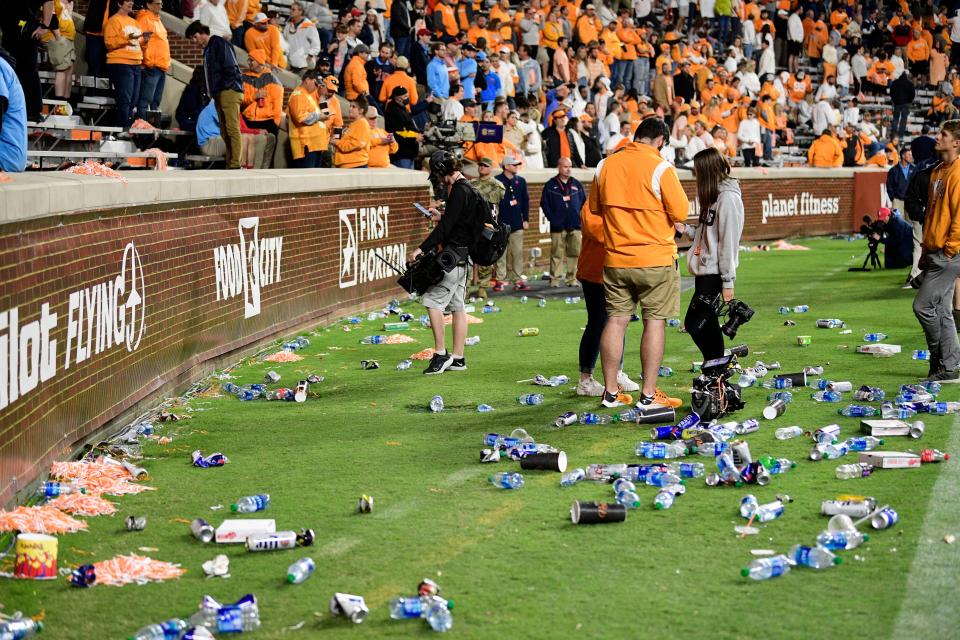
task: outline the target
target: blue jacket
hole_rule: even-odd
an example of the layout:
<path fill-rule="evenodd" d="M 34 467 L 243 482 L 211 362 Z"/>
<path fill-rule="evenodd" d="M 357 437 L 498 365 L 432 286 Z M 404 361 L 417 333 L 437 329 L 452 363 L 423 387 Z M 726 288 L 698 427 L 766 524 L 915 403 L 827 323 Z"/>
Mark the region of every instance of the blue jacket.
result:
<path fill-rule="evenodd" d="M 220 136 L 219 120 L 214 101 L 211 100 L 201 112 L 198 117 L 196 128 L 197 144 L 201 147 L 211 138 Z"/>
<path fill-rule="evenodd" d="M 219 36 L 211 36 L 204 50 L 204 70 L 208 93 L 211 98 L 216 97 L 221 91 L 228 90 L 243 92 L 242 77 L 232 45 Z"/>
<path fill-rule="evenodd" d="M 913 262 L 912 256 L 913 252 L 912 228 L 910 224 L 899 215 L 893 214 L 886 223 L 886 232 L 881 241 L 885 246 L 884 267 L 890 269 L 904 268 L 912 266 Z"/>
<path fill-rule="evenodd" d="M 480 102 L 486 103 L 495 101 L 496 97 L 501 93 L 501 82 L 497 72 L 490 70 L 485 76 L 487 87 L 480 93 Z"/>
<path fill-rule="evenodd" d="M 892 198 L 903 200 L 905 197 L 909 181 L 917 171 L 917 167 L 913 164 L 908 165 L 908 173 L 905 177 L 900 162 L 888 171 L 886 182 L 886 188 L 888 195 Z"/>
<path fill-rule="evenodd" d="M 0 57 L 0 95 L 6 102 L 0 122 L 0 170 L 8 172 L 23 172 L 27 164 L 27 150 L 28 146 L 26 102 L 24 93 L 19 80 L 13 67 L 4 58 Z"/>
<path fill-rule="evenodd" d="M 558 177 L 554 176 L 544 185 L 540 202 L 540 206 L 550 223 L 550 232 L 554 233 L 569 230 L 577 230 L 581 229 L 580 211 L 586 199 L 586 193 L 582 184 L 575 178 L 571 176 L 565 185 L 561 183 Z"/>
<path fill-rule="evenodd" d="M 461 83 L 464 88 L 464 94 L 465 98 L 474 99 L 475 89 L 474 84 L 476 75 L 478 71 L 478 66 L 476 60 L 468 57 L 463 57 L 457 63 Z"/>
<path fill-rule="evenodd" d="M 445 99 L 449 97 L 449 87 L 450 89 L 449 77 L 445 62 L 435 56 L 429 63 L 427 67 L 427 80 L 428 86 L 431 92 L 435 97 Z"/>
<path fill-rule="evenodd" d="M 518 230 L 522 230 L 522 223 L 529 221 L 529 195 L 526 180 L 517 174 L 510 180 L 502 173 L 495 178 L 502 183 L 506 190 L 499 207 L 498 219 L 502 222 L 509 225 L 511 229 L 511 233 Z"/>

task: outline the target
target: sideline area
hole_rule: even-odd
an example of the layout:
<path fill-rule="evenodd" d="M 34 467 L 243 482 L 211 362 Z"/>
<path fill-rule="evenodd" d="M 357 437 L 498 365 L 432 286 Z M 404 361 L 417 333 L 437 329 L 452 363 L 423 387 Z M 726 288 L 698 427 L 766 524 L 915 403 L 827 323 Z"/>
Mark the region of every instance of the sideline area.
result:
<path fill-rule="evenodd" d="M 324 377 L 305 403 L 242 401 L 217 390 L 225 380 L 208 378 L 209 390 L 165 408 L 189 419 L 154 425 L 170 442 L 144 441 L 144 465 L 158 490 L 117 498 L 118 515 L 88 519 L 90 531 L 60 536 L 60 566 L 68 567 L 133 552 L 182 565 L 188 572 L 178 580 L 144 586 L 71 588 L 62 580 L 40 583 L 14 580 L 5 585 L 4 611 L 46 612 L 46 635 L 59 638 L 126 637 L 145 624 L 193 614 L 205 593 L 227 603 L 253 592 L 260 602 L 262 628 L 252 637 L 398 637 L 430 632 L 419 623 L 389 620 L 388 600 L 414 591 L 422 577 L 434 579 L 455 602 L 453 631 L 459 637 L 627 637 L 648 626 L 664 637 L 817 637 L 827 624 L 833 636 L 891 638 L 957 628 L 960 618 L 947 589 L 959 566 L 957 546 L 943 543 L 944 534 L 960 534 L 953 500 L 957 461 L 909 470 L 879 470 L 867 479 L 840 481 L 833 475 L 839 461 L 811 462 L 809 437 L 778 441 L 773 429 L 796 424 L 809 431 L 837 421 L 845 438 L 858 432 L 859 419 L 836 415 L 849 402 L 817 404 L 798 388 L 785 414 L 746 437 L 754 457 L 769 455 L 795 460 L 797 467 L 764 487 L 709 487 L 696 478 L 670 511 L 653 511 L 653 488 L 640 486 L 641 506 L 622 524 L 574 527 L 568 513 L 573 500 L 610 500 L 610 485 L 586 482 L 562 489 L 556 472 L 524 472 L 527 484 L 514 492 L 498 490 L 485 480 L 490 472 L 519 470 L 517 463 L 478 464 L 483 434 L 525 428 L 535 439 L 567 452 L 571 469 L 594 463 L 637 462 L 634 445 L 648 436 L 646 427 L 613 425 L 553 427 L 554 418 L 566 411 L 595 411 L 597 400 L 574 396 L 577 346 L 586 317 L 583 305 L 552 297 L 543 308 L 512 294 L 493 297 L 500 313 L 474 314 L 484 322 L 469 326 L 481 343 L 467 348 L 468 371 L 423 377 L 420 362 L 403 372 L 395 364 L 431 344 L 430 333 L 416 322 L 423 308 L 402 298 L 402 308 L 413 315 L 410 344 L 360 345 L 362 337 L 380 333 L 384 319 L 332 323 L 302 334 L 311 339 L 299 362 L 271 363 L 251 356 L 227 372 L 237 384 L 260 382 L 270 369 L 279 373 L 284 387 L 312 373 Z M 863 241 L 797 240 L 812 251 L 742 252 L 736 294 L 758 311 L 737 337 L 751 347 L 742 364 L 779 361 L 784 372 L 822 364 L 825 378 L 882 387 L 890 397 L 926 370 L 909 356 L 924 343 L 899 272 L 846 273 L 866 255 Z M 874 532 L 861 548 L 842 552 L 843 564 L 824 571 L 796 568 L 782 578 L 758 584 L 740 577 L 755 548 L 785 552 L 794 544 L 809 544 L 827 526 L 819 504 L 840 494 L 867 494 L 896 508 L 901 520 L 892 529 Z M 188 521 L 201 516 L 217 527 L 237 497 L 268 492 L 278 529 L 314 528 L 316 545 L 293 551 L 250 553 L 241 545 L 207 546 L 190 536 Z M 690 362 L 699 358 L 690 337 L 670 330 L 664 362 L 674 374 L 661 380 L 664 390 L 689 402 Z M 765 503 L 781 493 L 793 497 L 781 518 L 759 525 L 761 534 L 743 539 L 734 534 L 739 500 L 749 492 Z M 881 449 L 936 448 L 957 453 L 954 416 L 926 416 L 926 435 L 919 441 L 891 437 Z M 359 627 L 329 615 L 326 604 L 335 591 L 364 595 L 372 611 Z M 904 350 L 889 359 L 854 353 L 864 333 L 880 331 Z M 284 584 L 287 565 L 304 556 L 315 558 L 317 572 L 301 586 Z M 758 418 L 769 390 L 755 387 L 743 392 L 748 405 L 728 419 Z M 231 578 L 204 578 L 200 565 L 218 553 L 228 554 Z M 221 468 L 191 467 L 190 453 L 222 451 L 231 461 Z M 638 324 L 628 329 L 625 371 L 638 378 Z M 537 375 L 568 375 L 574 383 L 554 389 L 517 382 Z M 852 332 L 815 328 L 817 318 L 841 318 Z M 147 516 L 146 530 L 128 533 L 122 524 L 127 515 Z M 529 391 L 545 394 L 541 406 L 520 406 L 514 398 Z M 376 498 L 372 514 L 355 513 L 362 493 Z M 808 314 L 779 315 L 779 306 L 810 305 Z M 433 414 L 427 406 L 435 393 L 444 396 L 445 411 Z M 959 400 L 960 390 L 946 386 L 938 400 Z M 916 622 L 918 601 L 935 620 Z M 521 327 L 539 327 L 538 337 L 517 337 Z M 378 359 L 380 369 L 363 370 L 360 360 Z M 812 336 L 811 347 L 796 346 L 800 334 Z M 480 402 L 494 406 L 491 413 L 477 413 Z M 690 458 L 712 469 L 712 458 Z"/>

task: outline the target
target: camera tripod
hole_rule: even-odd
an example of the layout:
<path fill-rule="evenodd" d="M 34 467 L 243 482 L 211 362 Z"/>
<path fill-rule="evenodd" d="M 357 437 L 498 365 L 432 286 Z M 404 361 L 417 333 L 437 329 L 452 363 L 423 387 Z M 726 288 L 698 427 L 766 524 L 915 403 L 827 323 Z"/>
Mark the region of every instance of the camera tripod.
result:
<path fill-rule="evenodd" d="M 883 267 L 877 249 L 880 243 L 868 243 L 869 252 L 861 267 L 852 267 L 848 268 L 848 272 L 866 272 L 875 269 L 882 269 Z M 870 268 L 866 268 L 868 263 L 871 265 Z"/>

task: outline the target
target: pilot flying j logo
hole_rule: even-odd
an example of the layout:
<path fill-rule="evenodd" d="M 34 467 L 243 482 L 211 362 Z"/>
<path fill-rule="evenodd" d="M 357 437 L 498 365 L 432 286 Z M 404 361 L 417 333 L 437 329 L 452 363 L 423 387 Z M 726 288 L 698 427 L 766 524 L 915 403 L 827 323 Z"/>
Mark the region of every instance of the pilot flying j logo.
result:
<path fill-rule="evenodd" d="M 142 262 L 133 242 L 125 246 L 117 276 L 70 293 L 68 299 L 67 333 L 63 364 L 64 370 L 122 345 L 130 353 L 138 349 L 145 331 L 146 290 Z M 42 383 L 57 376 L 57 340 L 51 337 L 58 325 L 58 314 L 51 311 L 51 302 L 42 302 L 40 319 L 21 325 L 19 306 L 0 312 L 0 410 L 32 392 Z"/>
<path fill-rule="evenodd" d="M 389 206 L 378 206 L 342 209 L 339 210 L 339 246 L 340 250 L 339 287 L 343 289 L 389 277 L 396 274 L 388 264 L 401 269 L 406 261 L 407 243 L 395 243 L 365 248 L 361 248 L 361 243 L 389 240 L 389 222 L 390 210 Z"/>
<path fill-rule="evenodd" d="M 256 316 L 261 312 L 261 295 L 262 287 L 281 281 L 281 263 L 283 243 L 283 236 L 259 238 L 259 217 L 249 217 L 238 220 L 239 242 L 218 247 L 213 252 L 216 293 L 216 300 L 227 300 L 242 295 L 244 303 L 244 319 Z"/>

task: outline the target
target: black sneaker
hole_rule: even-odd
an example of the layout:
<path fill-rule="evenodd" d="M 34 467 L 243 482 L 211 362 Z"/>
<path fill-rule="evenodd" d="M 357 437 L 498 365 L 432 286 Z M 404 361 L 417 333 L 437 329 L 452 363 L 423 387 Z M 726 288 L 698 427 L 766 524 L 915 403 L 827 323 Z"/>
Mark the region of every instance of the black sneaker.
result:
<path fill-rule="evenodd" d="M 452 362 L 447 368 L 448 370 L 453 371 L 463 371 L 467 369 L 464 356 L 459 358 L 453 358 Z"/>
<path fill-rule="evenodd" d="M 447 354 L 441 355 L 435 353 L 432 357 L 429 366 L 422 372 L 427 375 L 434 375 L 443 373 L 454 361 L 452 355 Z"/>
<path fill-rule="evenodd" d="M 956 370 L 952 371 L 942 370 L 929 377 L 924 381 L 936 382 L 943 384 L 951 384 L 960 383 L 960 374 Z"/>

